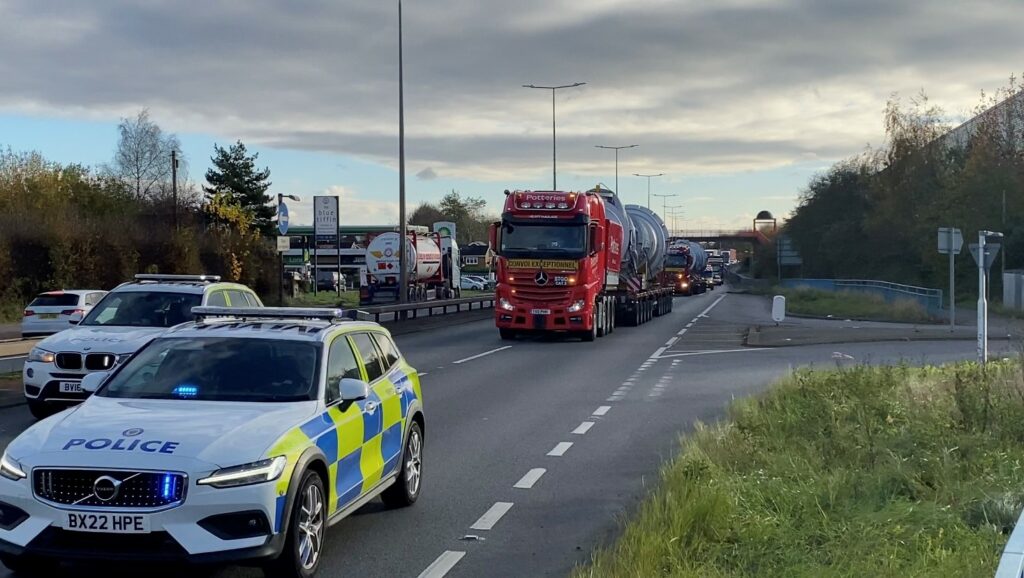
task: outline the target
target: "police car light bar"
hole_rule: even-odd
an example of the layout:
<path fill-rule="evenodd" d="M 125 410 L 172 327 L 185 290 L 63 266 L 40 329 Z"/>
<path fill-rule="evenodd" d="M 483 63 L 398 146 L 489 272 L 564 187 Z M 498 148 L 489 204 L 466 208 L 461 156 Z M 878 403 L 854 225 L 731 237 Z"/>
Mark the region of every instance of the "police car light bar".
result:
<path fill-rule="evenodd" d="M 208 282 L 215 283 L 221 281 L 221 276 L 217 275 L 182 275 L 160 274 L 136 274 L 134 278 L 138 281 L 154 281 L 158 282 L 162 281 L 171 282 Z"/>
<path fill-rule="evenodd" d="M 278 319 L 307 320 L 312 319 L 316 320 L 333 321 L 345 318 L 352 318 L 356 311 L 349 312 L 336 308 L 300 308 L 280 307 L 272 308 L 268 307 L 260 308 L 249 307 L 243 308 L 206 306 L 192 308 L 192 313 L 198 320 L 211 317 L 221 317 L 247 319 Z"/>

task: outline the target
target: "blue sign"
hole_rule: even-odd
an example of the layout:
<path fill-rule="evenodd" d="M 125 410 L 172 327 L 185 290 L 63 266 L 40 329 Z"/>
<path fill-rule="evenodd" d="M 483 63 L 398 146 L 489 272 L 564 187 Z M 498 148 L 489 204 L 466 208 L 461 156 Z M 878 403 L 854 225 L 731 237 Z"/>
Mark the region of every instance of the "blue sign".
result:
<path fill-rule="evenodd" d="M 287 206 L 284 202 L 280 202 L 278 208 L 278 225 L 279 231 L 282 236 L 287 234 L 289 227 L 289 215 Z"/>

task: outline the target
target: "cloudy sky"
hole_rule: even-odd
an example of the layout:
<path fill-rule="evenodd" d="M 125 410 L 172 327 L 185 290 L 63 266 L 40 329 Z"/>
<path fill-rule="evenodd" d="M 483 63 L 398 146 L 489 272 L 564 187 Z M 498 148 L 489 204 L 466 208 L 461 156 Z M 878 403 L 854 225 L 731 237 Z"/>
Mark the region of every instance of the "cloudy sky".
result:
<path fill-rule="evenodd" d="M 588 83 L 558 94 L 559 189 L 581 189 L 614 182 L 613 153 L 593 146 L 639 144 L 620 156 L 620 192 L 628 202 L 647 203 L 646 182 L 632 173 L 666 173 L 651 183 L 655 193 L 677 194 L 667 203 L 683 207 L 685 227 L 741 226 L 762 208 L 786 215 L 809 177 L 834 161 L 882 142 L 881 111 L 892 92 L 910 96 L 922 89 L 956 121 L 978 102 L 980 91 L 998 89 L 1024 62 L 1020 33 L 1024 4 L 1018 0 L 951 1 L 845 0 L 405 0 L 408 187 L 410 204 L 438 199 L 449 189 L 486 198 L 496 214 L 505 190 L 551 188 L 551 93 L 521 88 L 522 84 Z M 96 1 L 0 0 L 0 146 L 39 151 L 55 160 L 97 164 L 111 160 L 117 120 L 146 106 L 163 129 L 179 134 L 196 179 L 204 173 L 214 144 L 242 139 L 272 171 L 274 191 L 301 195 L 305 202 L 292 205 L 292 222 L 308 221 L 313 194 L 340 194 L 343 223 L 397 223 L 397 3 L 377 0 L 206 0 L 202 2 L 118 0 Z"/>

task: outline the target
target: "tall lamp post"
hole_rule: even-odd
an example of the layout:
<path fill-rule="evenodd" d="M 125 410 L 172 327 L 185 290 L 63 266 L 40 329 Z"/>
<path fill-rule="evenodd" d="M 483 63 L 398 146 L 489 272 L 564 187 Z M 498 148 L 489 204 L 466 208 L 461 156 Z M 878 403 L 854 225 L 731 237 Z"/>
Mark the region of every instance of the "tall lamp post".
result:
<path fill-rule="evenodd" d="M 655 174 L 640 174 L 634 173 L 634 176 L 645 178 L 647 178 L 648 187 L 648 191 L 647 208 L 650 209 L 651 203 L 651 178 L 659 177 L 664 175 L 663 173 Z"/>
<path fill-rule="evenodd" d="M 614 150 L 615 154 L 615 192 L 617 196 L 619 193 L 619 189 L 618 176 L 619 172 L 618 167 L 619 150 L 634 148 L 639 145 L 633 144 L 632 145 L 620 146 L 613 146 L 595 145 L 595 148 L 610 150 Z"/>
<path fill-rule="evenodd" d="M 297 202 L 301 201 L 299 197 L 295 195 L 287 195 L 279 193 L 277 195 L 277 215 L 280 229 L 283 236 L 285 231 L 287 231 L 287 224 L 283 228 L 280 223 L 282 215 L 283 200 L 286 198 Z M 279 284 L 279 299 L 278 303 L 283 305 L 284 264 L 283 259 L 283 252 L 278 251 L 279 259 L 280 276 L 278 286 Z"/>
<path fill-rule="evenodd" d="M 551 86 L 523 85 L 524 88 L 551 90 L 552 96 L 552 128 L 553 150 L 553 183 L 552 190 L 557 190 L 557 154 L 555 112 L 556 99 L 555 97 L 557 90 L 577 87 L 587 84 L 584 82 L 578 82 L 569 85 Z"/>
<path fill-rule="evenodd" d="M 398 20 L 399 76 L 399 180 L 399 234 L 400 238 L 399 245 L 399 304 L 408 303 L 408 276 L 406 244 L 407 240 L 406 205 L 405 145 L 404 140 L 404 87 L 402 13 L 402 1 L 398 0 Z M 404 317 L 405 312 L 400 315 Z"/>
<path fill-rule="evenodd" d="M 672 219 L 672 232 L 674 233 L 678 231 L 677 222 L 677 218 L 685 214 L 683 210 L 684 206 L 678 205 L 676 206 L 668 206 L 667 210 Z"/>
<path fill-rule="evenodd" d="M 667 198 L 675 197 L 679 195 L 676 194 L 655 194 L 652 196 L 663 198 L 663 214 L 662 212 L 663 217 L 667 217 Z"/>

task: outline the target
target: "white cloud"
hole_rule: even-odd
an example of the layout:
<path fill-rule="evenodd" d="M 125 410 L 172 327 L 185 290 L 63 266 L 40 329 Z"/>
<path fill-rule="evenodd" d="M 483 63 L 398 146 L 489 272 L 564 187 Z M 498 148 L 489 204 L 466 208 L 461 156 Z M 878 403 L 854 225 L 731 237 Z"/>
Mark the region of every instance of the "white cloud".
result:
<path fill-rule="evenodd" d="M 340 225 L 392 225 L 398 223 L 398 203 L 368 199 L 347 187 L 340 185 L 336 185 L 327 188 L 316 196 L 339 196 Z M 313 199 L 309 198 L 297 203 L 293 202 L 289 204 L 291 222 L 295 224 L 312 225 Z"/>

